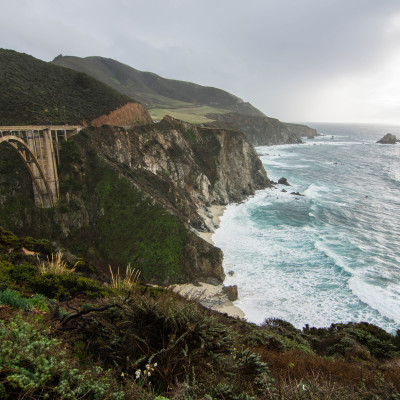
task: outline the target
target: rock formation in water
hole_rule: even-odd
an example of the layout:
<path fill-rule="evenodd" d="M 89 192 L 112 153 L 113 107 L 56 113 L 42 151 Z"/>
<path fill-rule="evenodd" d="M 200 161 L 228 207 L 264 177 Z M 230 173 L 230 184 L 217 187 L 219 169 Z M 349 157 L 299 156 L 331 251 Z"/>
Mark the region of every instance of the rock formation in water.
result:
<path fill-rule="evenodd" d="M 378 139 L 377 143 L 384 144 L 394 144 L 398 141 L 395 135 L 391 134 L 392 133 L 388 133 L 385 135 L 379 141 Z"/>

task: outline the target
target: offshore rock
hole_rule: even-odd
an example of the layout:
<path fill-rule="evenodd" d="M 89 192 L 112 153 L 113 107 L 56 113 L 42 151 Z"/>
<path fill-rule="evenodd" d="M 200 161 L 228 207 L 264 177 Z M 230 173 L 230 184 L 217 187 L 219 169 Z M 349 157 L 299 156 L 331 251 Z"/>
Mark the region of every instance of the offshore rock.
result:
<path fill-rule="evenodd" d="M 378 139 L 377 143 L 384 144 L 394 144 L 398 141 L 395 135 L 388 133 L 386 135 L 379 140 Z"/>

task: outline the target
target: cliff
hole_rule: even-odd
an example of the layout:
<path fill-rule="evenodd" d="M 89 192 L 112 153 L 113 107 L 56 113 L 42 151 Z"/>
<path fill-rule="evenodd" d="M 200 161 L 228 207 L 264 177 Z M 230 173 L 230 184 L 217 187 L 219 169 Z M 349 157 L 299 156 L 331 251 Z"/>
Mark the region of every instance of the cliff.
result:
<path fill-rule="evenodd" d="M 308 137 L 306 138 L 312 139 L 316 136 L 320 136 L 319 135 L 316 129 L 308 127 L 308 126 L 300 124 L 288 123 L 284 123 L 289 130 L 291 132 L 300 137 Z"/>
<path fill-rule="evenodd" d="M 293 127 L 289 128 L 286 124 L 274 118 L 266 117 L 250 116 L 237 113 L 229 113 L 225 114 L 207 114 L 207 117 L 216 121 L 207 124 L 205 125 L 213 127 L 237 129 L 242 131 L 254 146 L 268 145 L 289 144 L 301 143 L 301 137 L 300 132 Z"/>
<path fill-rule="evenodd" d="M 62 145 L 59 172 L 61 199 L 56 209 L 36 209 L 33 203 L 31 182 L 24 166 L 10 148 L 0 145 L 0 220 L 2 225 L 21 234 L 47 238 L 56 241 L 76 254 L 86 257 L 95 265 L 106 270 L 108 264 L 124 266 L 130 263 L 141 270 L 146 281 L 165 283 L 214 279 L 223 281 L 222 252 L 195 235 L 195 230 L 208 231 L 212 226 L 207 217 L 207 207 L 212 204 L 226 204 L 231 201 L 239 201 L 269 184 L 269 180 L 253 148 L 241 132 L 201 128 L 166 117 L 161 123 L 133 127 L 129 130 L 107 126 L 87 128 Z"/>

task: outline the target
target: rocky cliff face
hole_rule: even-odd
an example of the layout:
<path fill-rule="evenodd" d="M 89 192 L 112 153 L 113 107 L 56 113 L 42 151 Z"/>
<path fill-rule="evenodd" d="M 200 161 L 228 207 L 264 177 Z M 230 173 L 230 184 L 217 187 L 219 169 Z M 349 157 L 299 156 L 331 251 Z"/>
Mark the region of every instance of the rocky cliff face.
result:
<path fill-rule="evenodd" d="M 105 124 L 109 125 L 122 126 L 126 126 L 148 124 L 153 122 L 151 117 L 146 108 L 139 103 L 135 102 L 131 102 L 113 111 L 108 114 L 100 116 L 92 121 L 91 124 L 98 127 Z"/>
<path fill-rule="evenodd" d="M 234 201 L 241 201 L 247 196 L 254 194 L 256 190 L 266 187 L 270 183 L 261 162 L 258 158 L 253 147 L 241 132 L 220 129 L 200 128 L 167 116 L 160 123 L 142 126 L 136 126 L 128 130 L 105 127 L 96 132 L 97 146 L 103 155 L 121 169 L 129 169 L 132 178 L 139 186 L 176 214 L 181 216 L 194 228 L 200 230 L 208 230 L 207 221 L 204 220 L 204 212 L 210 204 L 224 205 Z M 160 184 L 153 184 L 156 180 Z"/>
<path fill-rule="evenodd" d="M 229 113 L 227 114 L 207 114 L 207 117 L 216 120 L 213 122 L 207 125 L 210 126 L 223 129 L 224 128 L 228 128 L 241 130 L 246 136 L 251 143 L 255 146 L 267 145 L 290 144 L 301 143 L 301 136 L 297 130 L 293 127 L 289 128 L 287 124 L 283 123 L 277 119 L 266 117 L 250 116 L 237 113 Z"/>
<path fill-rule="evenodd" d="M 106 270 L 109 263 L 116 266 L 131 265 L 141 269 L 143 277 L 150 282 L 165 283 L 214 279 L 223 281 L 222 252 L 195 234 L 196 229 L 206 231 L 211 227 L 206 215 L 210 204 L 226 204 L 231 201 L 239 201 L 269 184 L 269 180 L 253 148 L 241 132 L 201 128 L 166 117 L 161 123 L 136 126 L 129 129 L 107 126 L 88 128 L 63 145 L 60 152 L 61 160 L 59 171 L 61 198 L 58 207 L 50 210 L 34 208 L 32 186 L 24 166 L 10 148 L 0 145 L 0 224 L 21 234 L 47 238 L 56 241 L 76 254 L 87 257 L 93 264 Z"/>
<path fill-rule="evenodd" d="M 316 129 L 308 127 L 308 126 L 300 124 L 288 123 L 284 123 L 289 130 L 291 132 L 296 135 L 300 137 L 306 137 L 310 139 L 312 139 L 316 136 L 320 136 L 319 135 Z"/>

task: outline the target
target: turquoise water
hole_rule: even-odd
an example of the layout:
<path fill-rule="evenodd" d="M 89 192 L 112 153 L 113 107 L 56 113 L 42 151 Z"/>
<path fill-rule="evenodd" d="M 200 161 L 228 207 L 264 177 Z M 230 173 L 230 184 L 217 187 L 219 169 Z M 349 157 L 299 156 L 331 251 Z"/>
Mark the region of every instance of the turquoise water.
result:
<path fill-rule="evenodd" d="M 240 298 L 236 303 L 245 313 L 250 322 L 261 323 L 267 317 L 283 318 L 301 329 L 307 322 L 310 326 L 329 326 L 332 322 L 366 321 L 378 325 L 391 332 L 400 328 L 400 145 L 381 145 L 374 143 L 389 131 L 400 137 L 400 127 L 334 124 L 309 124 L 325 135 L 300 145 L 258 147 L 257 151 L 271 179 L 276 181 L 284 175 L 292 186 L 277 185 L 276 189 L 262 190 L 243 204 L 229 205 L 212 240 L 224 251 L 224 267 L 226 272 L 233 271 L 233 276 L 228 275 L 225 284 L 238 284 Z M 293 195 L 289 192 L 299 192 L 305 196 Z"/>

